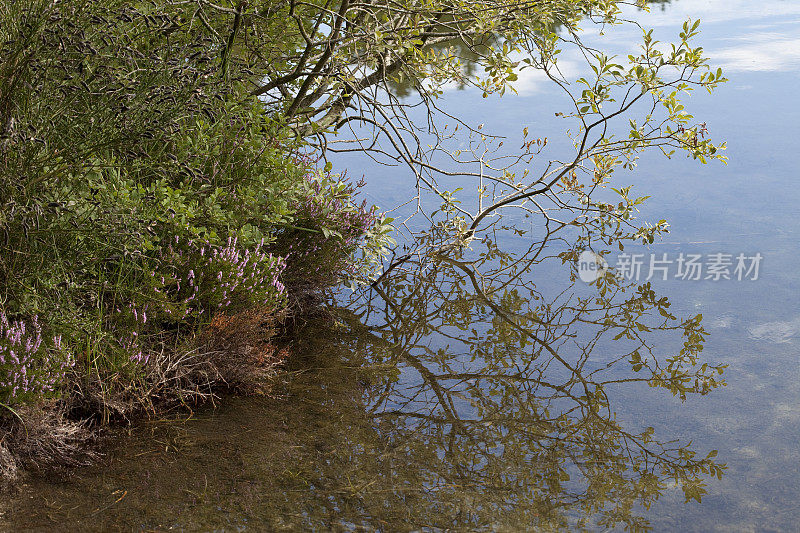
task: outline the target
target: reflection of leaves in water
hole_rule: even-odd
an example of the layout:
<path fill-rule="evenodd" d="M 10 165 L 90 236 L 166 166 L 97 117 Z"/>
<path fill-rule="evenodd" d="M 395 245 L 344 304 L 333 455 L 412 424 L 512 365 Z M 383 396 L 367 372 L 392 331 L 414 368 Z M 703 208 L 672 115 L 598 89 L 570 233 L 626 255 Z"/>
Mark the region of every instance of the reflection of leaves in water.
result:
<path fill-rule="evenodd" d="M 418 264 L 400 270 L 375 288 L 381 298 L 369 301 L 362 318 L 373 341 L 367 352 L 377 361 L 400 365 L 399 378 L 374 389 L 370 404 L 394 449 L 431 450 L 418 465 L 398 467 L 386 482 L 402 482 L 406 469 L 420 469 L 430 516 L 415 509 L 415 528 L 426 524 L 444 528 L 560 526 L 592 524 L 642 526 L 645 522 L 633 513 L 634 505 L 648 506 L 670 483 L 680 484 L 687 499 L 701 499 L 704 475 L 722 476 L 722 467 L 710 456 L 697 456 L 687 446 L 656 440 L 651 427 L 633 433 L 619 424 L 607 392 L 615 387 L 660 386 L 676 395 L 705 394 L 720 384 L 715 377 L 723 369 L 698 362 L 704 333 L 699 316 L 681 321 L 670 313 L 668 300 L 656 296 L 649 284 L 628 286 L 610 275 L 600 281 L 592 293 L 573 287 L 548 300 L 517 270 L 537 262 L 503 253 L 503 262 L 494 261 L 501 252 L 488 245 L 488 251 L 471 260 L 434 253 L 421 254 Z M 684 341 L 671 357 L 659 354 L 656 346 L 674 344 L 673 335 Z"/>
<path fill-rule="evenodd" d="M 467 80 L 474 79 L 478 71 L 479 63 L 489 52 L 491 46 L 497 44 L 499 39 L 492 43 L 480 43 L 466 42 L 460 39 L 455 38 L 430 45 L 430 48 L 440 54 L 448 50 L 450 56 L 459 58 L 461 69 L 460 73 L 461 81 L 456 83 L 455 87 L 461 91 L 470 85 Z M 414 91 L 415 84 L 418 80 L 409 79 L 402 71 L 389 80 L 389 87 L 393 94 L 402 98 L 411 96 Z"/>
<path fill-rule="evenodd" d="M 351 310 L 338 310 L 342 328 L 311 324 L 298 332 L 300 340 L 275 400 L 225 400 L 218 409 L 186 424 L 138 431 L 141 437 L 123 450 L 124 458 L 66 484 L 33 483 L 14 506 L 10 524 L 20 528 L 48 520 L 67 526 L 152 528 L 288 530 L 513 530 L 576 528 L 620 524 L 638 528 L 647 524 L 638 513 L 674 482 L 682 485 L 688 497 L 701 496 L 705 474 L 722 474 L 713 457 L 696 456 L 687 446 L 657 440 L 650 428 L 630 430 L 616 420 L 608 392 L 615 386 L 633 388 L 637 383 L 673 387 L 662 375 L 671 367 L 654 350 L 657 335 L 698 335 L 699 323 L 662 316 L 667 304 L 644 287 L 625 287 L 610 278 L 605 298 L 573 286 L 556 298 L 548 298 L 511 270 L 493 271 L 494 259 L 477 262 L 457 256 L 426 256 L 424 265 L 406 265 L 380 286 L 383 297 L 364 307 L 362 316 Z M 703 392 L 717 383 L 701 384 L 705 372 L 693 371 L 679 355 L 671 364 L 678 376 L 692 380 L 676 393 Z M 39 506 L 40 501 L 71 502 L 65 507 Z M 634 339 L 606 340 L 629 331 Z M 639 348 L 639 363 L 630 355 Z M 116 502 L 123 488 L 127 497 Z"/>
<path fill-rule="evenodd" d="M 649 284 L 635 285 L 608 274 L 594 284 L 557 287 L 557 275 L 535 283 L 550 262 L 573 264 L 579 250 L 557 232 L 567 228 L 597 231 L 598 225 L 570 226 L 525 237 L 526 248 L 512 253 L 487 237 L 499 235 L 499 223 L 470 249 L 454 246 L 448 225 L 432 226 L 409 257 L 352 306 L 336 311 L 341 327 L 310 325 L 296 333 L 300 339 L 275 400 L 226 400 L 217 411 L 182 426 L 144 432 L 122 459 L 92 475 L 82 473 L 73 485 L 35 484 L 15 503 L 11 526 L 28 526 L 42 514 L 37 501 L 70 501 L 69 506 L 44 511 L 63 527 L 91 514 L 94 525 L 137 528 L 339 530 L 470 530 L 595 529 L 602 526 L 647 527 L 644 509 L 671 486 L 681 486 L 687 499 L 701 499 L 707 477 L 721 477 L 724 465 L 667 435 L 658 435 L 649 427 L 631 427 L 618 419 L 617 393 L 657 398 L 667 390 L 681 398 L 714 390 L 721 368 L 700 361 L 704 333 L 699 316 L 681 319 L 672 314 L 668 299 L 658 296 Z M 128 496 L 116 503 L 121 486 Z"/>

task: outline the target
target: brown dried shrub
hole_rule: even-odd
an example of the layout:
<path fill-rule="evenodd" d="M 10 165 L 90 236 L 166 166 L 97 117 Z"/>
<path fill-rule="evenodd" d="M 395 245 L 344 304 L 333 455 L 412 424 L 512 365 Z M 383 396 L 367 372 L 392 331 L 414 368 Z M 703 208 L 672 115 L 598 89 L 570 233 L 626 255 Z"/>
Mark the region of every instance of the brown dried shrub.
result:
<path fill-rule="evenodd" d="M 276 367 L 287 357 L 287 350 L 278 348 L 273 342 L 277 328 L 285 317 L 268 310 L 256 308 L 230 315 L 222 313 L 217 315 L 202 333 L 200 341 L 201 349 L 209 354 L 210 359 L 228 386 L 247 392 L 265 392 L 275 374 Z"/>

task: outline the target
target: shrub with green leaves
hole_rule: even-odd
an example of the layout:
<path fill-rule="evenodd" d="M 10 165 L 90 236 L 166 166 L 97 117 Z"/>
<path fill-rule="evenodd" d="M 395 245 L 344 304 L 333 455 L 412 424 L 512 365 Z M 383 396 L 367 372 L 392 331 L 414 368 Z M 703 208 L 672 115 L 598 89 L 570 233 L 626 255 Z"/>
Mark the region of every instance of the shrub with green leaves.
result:
<path fill-rule="evenodd" d="M 377 221 L 374 207 L 368 207 L 366 203 L 354 204 L 352 200 L 359 186 L 325 171 L 319 171 L 309 174 L 304 182 L 304 193 L 291 205 L 296 215 L 292 225 L 284 226 L 278 234 L 272 249 L 287 260 L 286 281 L 292 285 L 310 284 L 323 286 L 333 284 L 356 274 L 357 265 L 353 261 L 353 254 L 363 243 L 363 238 Z"/>
<path fill-rule="evenodd" d="M 350 267 L 352 253 L 373 219 L 371 210 L 353 203 L 354 189 L 328 177 L 301 155 L 304 145 L 286 132 L 280 116 L 271 113 L 250 91 L 255 73 L 219 50 L 217 35 L 228 30 L 229 18 L 223 12 L 197 20 L 196 6 L 172 2 L 139 4 L 113 0 L 109 2 L 24 0 L 0 5 L 0 308 L 13 331 L 31 317 L 47 317 L 45 326 L 60 342 L 35 341 L 23 365 L 0 363 L 0 388 L 11 386 L 34 370 L 47 382 L 34 395 L 6 394 L 6 401 L 31 401 L 57 386 L 60 379 L 49 362 L 56 352 L 74 353 L 80 375 L 136 377 L 152 350 L 176 346 L 181 335 L 194 333 L 219 312 L 232 313 L 254 307 L 277 313 L 288 303 L 286 284 L 312 291 L 338 281 Z"/>

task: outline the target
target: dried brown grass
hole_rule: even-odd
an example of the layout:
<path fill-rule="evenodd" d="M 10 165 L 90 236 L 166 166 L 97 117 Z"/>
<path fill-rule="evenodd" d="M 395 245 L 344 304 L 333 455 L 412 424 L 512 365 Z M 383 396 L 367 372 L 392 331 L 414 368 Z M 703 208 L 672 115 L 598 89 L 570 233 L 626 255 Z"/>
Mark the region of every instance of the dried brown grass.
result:
<path fill-rule="evenodd" d="M 31 471 L 38 470 L 57 471 L 77 466 L 88 464 L 97 457 L 97 453 L 91 445 L 97 436 L 87 427 L 87 423 L 66 419 L 62 405 L 58 403 L 42 404 L 24 406 L 17 410 L 12 423 L 7 422 L 0 432 L 0 475 L 7 480 L 14 480 L 21 471 Z"/>
<path fill-rule="evenodd" d="M 62 401 L 23 407 L 13 416 L 0 417 L 0 482 L 14 480 L 24 471 L 58 471 L 92 462 L 98 455 L 93 444 L 97 439 L 99 429 L 113 423 L 129 423 L 139 417 L 155 415 L 177 406 L 192 407 L 212 399 L 220 389 L 245 393 L 268 393 L 278 366 L 288 355 L 288 349 L 280 349 L 272 342 L 284 318 L 258 308 L 234 314 L 218 314 L 199 336 L 182 344 L 193 348 L 164 348 L 152 354 L 144 375 L 134 382 L 119 376 L 87 376 L 76 373 L 71 377 L 71 391 Z"/>

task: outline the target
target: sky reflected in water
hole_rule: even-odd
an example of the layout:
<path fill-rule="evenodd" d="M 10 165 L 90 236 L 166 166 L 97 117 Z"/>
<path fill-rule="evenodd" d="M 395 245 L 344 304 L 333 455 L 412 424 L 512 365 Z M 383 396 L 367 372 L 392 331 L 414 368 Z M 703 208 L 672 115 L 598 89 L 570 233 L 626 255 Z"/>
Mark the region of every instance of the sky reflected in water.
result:
<path fill-rule="evenodd" d="M 761 277 L 755 282 L 670 280 L 655 283 L 679 311 L 703 313 L 710 334 L 705 354 L 731 365 L 725 374 L 729 386 L 706 397 L 679 402 L 642 400 L 636 393 L 620 394 L 617 413 L 629 421 L 655 425 L 659 432 L 692 440 L 703 449 L 715 448 L 729 467 L 723 479 L 710 484 L 702 505 L 685 504 L 679 491 L 664 496 L 644 513 L 657 529 L 711 531 L 793 530 L 800 519 L 800 444 L 800 276 L 800 188 L 796 187 L 800 115 L 795 92 L 800 76 L 800 2 L 773 1 L 768 2 L 680 0 L 661 7 L 654 6 L 651 13 L 629 13 L 663 42 L 675 37 L 685 18 L 701 19 L 700 41 L 714 66 L 722 66 L 729 81 L 711 95 L 696 93 L 688 100 L 699 118 L 706 120 L 714 137 L 728 142 L 729 165 L 703 165 L 681 158 L 667 160 L 658 154 L 643 156 L 635 173 L 615 177 L 623 186 L 632 182 L 639 193 L 652 195 L 641 215 L 648 220 L 668 219 L 672 231 L 659 244 L 625 250 L 632 253 L 764 254 Z M 551 113 L 564 103 L 540 75 L 521 75 L 518 95 L 505 95 L 501 100 L 485 99 L 469 91 L 448 91 L 446 101 L 452 110 L 469 110 L 472 120 L 486 124 L 485 130 L 515 138 L 524 125 L 536 130 L 536 135 L 557 133 L 561 124 Z M 635 31 L 616 28 L 589 38 L 616 53 L 630 53 L 640 36 Z M 371 199 L 384 207 L 403 197 L 400 171 L 368 190 Z M 567 79 L 582 75 L 580 64 L 565 54 L 562 72 Z M 362 169 L 366 175 L 385 171 L 347 158 L 348 167 Z"/>
<path fill-rule="evenodd" d="M 591 471 L 575 476 L 583 464 L 569 445 L 553 446 L 553 470 L 538 463 L 529 472 L 564 490 L 517 513 L 511 502 L 530 488 L 515 486 L 531 456 L 548 450 L 512 436 L 532 430 L 513 417 L 496 435 L 476 422 L 477 432 L 450 432 L 458 423 L 440 417 L 501 412 L 487 390 L 471 386 L 464 376 L 485 361 L 499 390 L 513 373 L 501 366 L 503 342 L 482 343 L 458 334 L 452 317 L 445 330 L 392 329 L 393 321 L 367 322 L 371 328 L 326 349 L 308 341 L 321 356 L 296 363 L 297 379 L 288 374 L 284 397 L 274 400 L 237 399 L 184 425 L 146 426 L 111 451 L 111 464 L 84 471 L 78 479 L 58 484 L 38 482 L 24 488 L 0 522 L 46 528 L 56 520 L 102 528 L 114 524 L 130 528 L 213 527 L 237 530 L 324 526 L 352 529 L 361 521 L 368 528 L 409 529 L 447 517 L 452 524 L 471 525 L 478 518 L 458 512 L 472 497 L 512 529 L 534 518 L 547 525 L 575 526 L 580 506 L 599 501 L 577 490 L 598 480 Z M 627 473 L 610 484 L 619 500 L 633 505 L 622 513 L 644 517 L 658 530 L 727 531 L 795 530 L 800 517 L 800 321 L 800 187 L 796 187 L 799 114 L 796 95 L 800 63 L 800 2 L 679 0 L 642 13 L 632 9 L 629 14 L 664 42 L 676 36 L 685 18 L 702 19 L 700 40 L 714 66 L 722 66 L 730 81 L 712 95 L 696 93 L 688 101 L 716 138 L 728 141 L 728 166 L 646 154 L 633 173 L 617 174 L 616 182 L 652 196 L 641 212 L 645 220 L 668 219 L 672 232 L 649 247 L 628 246 L 627 253 L 763 254 L 759 280 L 653 280 L 654 290 L 672 301 L 671 313 L 686 316 L 702 313 L 708 335 L 703 357 L 730 365 L 724 375 L 729 385 L 702 397 L 689 396 L 685 403 L 643 382 L 607 390 L 616 422 L 632 434 L 653 426 L 656 436 L 688 443 L 702 454 L 713 449 L 728 467 L 722 479 L 708 479 L 703 503 L 687 502 L 677 482 L 665 483 L 659 499 L 646 508 L 651 491 L 626 500 L 637 477 Z M 516 139 L 524 126 L 555 139 L 564 132 L 564 122 L 552 115 L 565 102 L 539 74 L 522 74 L 515 95 L 484 99 L 473 91 L 447 91 L 442 104 L 489 130 Z M 353 156 L 339 157 L 336 166 L 367 177 L 366 198 L 385 208 L 407 200 L 411 185 L 402 167 L 385 168 Z M 589 418 L 567 417 L 558 424 L 540 413 L 577 399 L 567 394 L 576 383 L 565 370 L 545 369 L 568 386 L 526 405 L 556 442 L 559 428 L 585 432 Z M 640 34 L 630 29 L 589 32 L 587 42 L 621 55 L 634 51 Z M 535 273 L 543 302 L 570 285 L 566 268 L 543 264 Z M 438 311 L 463 312 L 480 330 L 475 338 L 495 331 L 492 312 L 438 305 Z M 610 342 L 580 352 L 588 370 L 610 367 Z M 426 374 L 431 370 L 446 374 L 455 385 L 446 402 Z M 524 366 L 526 380 L 537 378 L 536 387 L 519 389 L 535 399 L 547 372 Z M 582 75 L 581 62 L 565 53 L 561 73 L 569 80 Z M 400 408 L 427 406 L 428 422 L 414 425 Z M 412 347 L 398 367 L 387 364 L 396 343 L 402 340 Z M 508 482 L 507 494 L 483 501 L 490 483 Z M 615 446 L 619 433 L 594 442 L 603 453 Z M 523 250 L 528 243 L 523 237 L 503 241 L 510 251 Z M 509 456 L 492 447 L 491 438 L 507 439 Z M 464 485 L 433 482 L 464 474 Z M 470 463 L 466 473 L 445 452 Z M 522 404 L 506 399 L 513 415 Z M 480 449 L 462 445 L 483 438 Z M 589 529 L 601 529 L 590 512 Z M 502 342 L 520 339 L 505 331 Z M 448 296 L 445 301 L 475 303 Z M 408 354 L 422 358 L 421 367 Z M 312 370 L 300 370 L 310 360 Z"/>

